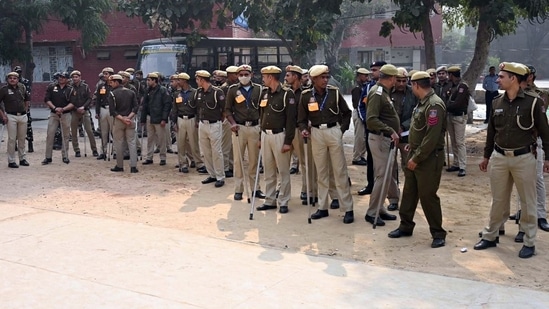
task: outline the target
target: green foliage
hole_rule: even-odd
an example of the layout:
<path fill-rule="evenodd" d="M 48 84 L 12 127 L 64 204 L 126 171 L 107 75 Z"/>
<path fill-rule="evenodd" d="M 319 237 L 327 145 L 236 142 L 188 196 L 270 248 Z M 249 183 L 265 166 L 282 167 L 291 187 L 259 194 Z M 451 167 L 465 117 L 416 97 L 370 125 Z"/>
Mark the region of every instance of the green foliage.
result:
<path fill-rule="evenodd" d="M 338 81 L 339 81 L 341 85 L 341 89 L 342 93 L 349 93 L 355 84 L 356 77 L 355 68 L 348 63 L 349 62 L 345 62 L 341 64 L 340 63 L 338 72 L 335 76 Z"/>

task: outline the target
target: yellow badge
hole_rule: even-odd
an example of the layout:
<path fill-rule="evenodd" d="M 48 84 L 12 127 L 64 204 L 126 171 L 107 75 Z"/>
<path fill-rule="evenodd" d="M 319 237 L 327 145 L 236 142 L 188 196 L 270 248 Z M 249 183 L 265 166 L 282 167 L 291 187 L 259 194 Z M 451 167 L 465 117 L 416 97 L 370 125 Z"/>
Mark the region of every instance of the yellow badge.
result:
<path fill-rule="evenodd" d="M 103 95 L 107 94 L 106 93 L 106 89 L 105 88 L 101 88 L 100 90 L 100 94 Z"/>
<path fill-rule="evenodd" d="M 318 103 L 316 102 L 311 102 L 309 103 L 308 104 L 308 110 L 312 112 L 314 111 L 318 111 L 319 109 Z"/>
<path fill-rule="evenodd" d="M 264 99 L 260 101 L 260 107 L 266 107 L 267 105 L 268 100 L 266 99 Z"/>
<path fill-rule="evenodd" d="M 235 99 L 237 103 L 241 103 L 245 101 L 246 100 L 244 96 L 242 95 L 238 95 Z"/>
<path fill-rule="evenodd" d="M 176 103 L 179 104 L 183 102 L 183 98 L 179 96 L 176 98 Z"/>

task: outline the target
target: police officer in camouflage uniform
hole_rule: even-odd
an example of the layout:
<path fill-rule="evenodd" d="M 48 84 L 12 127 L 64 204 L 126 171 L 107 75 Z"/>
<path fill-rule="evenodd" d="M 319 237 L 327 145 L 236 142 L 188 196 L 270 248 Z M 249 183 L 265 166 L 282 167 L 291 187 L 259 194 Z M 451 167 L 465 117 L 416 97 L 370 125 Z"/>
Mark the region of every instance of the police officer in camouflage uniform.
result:
<path fill-rule="evenodd" d="M 437 195 L 444 163 L 444 141 L 446 126 L 446 112 L 444 103 L 435 93 L 431 87 L 429 74 L 425 72 L 417 72 L 411 78 L 413 92 L 420 101 L 413 113 L 413 117 L 410 128 L 407 164 L 405 170 L 405 179 L 400 209 L 399 213 L 401 222 L 398 228 L 387 235 L 391 238 L 396 238 L 412 235 L 415 224 L 413 220 L 418 202 L 420 201 L 433 238 L 431 248 L 437 248 L 445 245 L 446 232 L 442 227 L 442 214 L 440 200 Z"/>

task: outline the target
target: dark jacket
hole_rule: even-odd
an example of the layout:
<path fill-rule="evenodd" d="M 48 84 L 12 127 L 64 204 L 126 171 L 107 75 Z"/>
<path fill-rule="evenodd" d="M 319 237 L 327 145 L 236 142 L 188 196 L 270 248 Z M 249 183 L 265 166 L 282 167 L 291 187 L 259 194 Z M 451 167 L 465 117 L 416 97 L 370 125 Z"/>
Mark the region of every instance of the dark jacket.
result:
<path fill-rule="evenodd" d="M 159 124 L 163 121 L 168 122 L 168 118 L 172 107 L 172 99 L 165 86 L 158 85 L 153 88 L 149 88 L 145 96 L 143 104 L 143 111 L 141 114 L 141 123 L 146 123 L 147 116 L 150 116 L 150 124 Z"/>

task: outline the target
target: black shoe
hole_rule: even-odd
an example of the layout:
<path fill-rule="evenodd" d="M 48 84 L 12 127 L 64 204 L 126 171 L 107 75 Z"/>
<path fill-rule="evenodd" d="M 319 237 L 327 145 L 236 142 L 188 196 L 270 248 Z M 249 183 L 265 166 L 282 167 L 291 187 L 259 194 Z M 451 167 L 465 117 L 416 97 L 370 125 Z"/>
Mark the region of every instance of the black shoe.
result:
<path fill-rule="evenodd" d="M 53 150 L 61 150 L 62 146 L 60 145 L 54 145 L 53 148 Z"/>
<path fill-rule="evenodd" d="M 318 197 L 310 197 L 309 201 L 309 205 L 310 204 L 314 207 L 317 202 L 318 204 Z M 307 201 L 306 199 L 301 201 L 302 203 L 302 205 L 308 205 Z"/>
<path fill-rule="evenodd" d="M 124 170 L 125 169 L 117 166 L 114 166 L 116 167 L 109 169 L 113 172 L 123 172 Z"/>
<path fill-rule="evenodd" d="M 149 159 L 145 160 L 142 164 L 144 165 L 148 165 L 153 164 L 153 160 L 150 160 Z"/>
<path fill-rule="evenodd" d="M 160 151 L 157 147 L 154 152 L 155 153 L 160 153 Z"/>
<path fill-rule="evenodd" d="M 393 221 L 397 219 L 397 216 L 395 215 L 390 214 L 386 213 L 381 213 L 379 214 L 379 218 L 380 218 L 387 221 Z"/>
<path fill-rule="evenodd" d="M 307 198 L 307 194 L 305 192 L 301 192 L 300 195 L 300 199 L 302 200 L 306 200 Z"/>
<path fill-rule="evenodd" d="M 171 149 L 167 149 L 167 153 L 174 154 L 174 151 Z"/>
<path fill-rule="evenodd" d="M 365 166 L 367 165 L 367 160 L 361 157 L 360 160 L 354 160 L 352 161 L 352 165 L 356 165 Z"/>
<path fill-rule="evenodd" d="M 75 152 L 75 157 L 81 157 L 81 153 L 82 152 L 79 151 Z"/>
<path fill-rule="evenodd" d="M 200 182 L 203 184 L 206 184 L 213 183 L 217 181 L 217 179 L 213 177 L 208 177 Z"/>
<path fill-rule="evenodd" d="M 266 197 L 264 193 L 260 190 L 257 190 L 253 193 L 253 197 L 254 196 L 257 198 L 261 199 L 265 199 Z"/>
<path fill-rule="evenodd" d="M 18 165 L 14 162 L 10 163 L 8 165 L 9 168 L 19 168 L 19 165 Z"/>
<path fill-rule="evenodd" d="M 445 246 L 445 239 L 441 238 L 434 238 L 431 245 L 431 248 L 437 248 Z"/>
<path fill-rule="evenodd" d="M 203 174 L 208 174 L 208 171 L 207 170 L 204 166 L 197 169 L 197 171 L 198 173 Z"/>
<path fill-rule="evenodd" d="M 123 158 L 123 160 L 130 160 L 130 155 L 124 155 Z"/>
<path fill-rule="evenodd" d="M 231 178 L 235 175 L 233 175 L 233 171 L 232 170 L 228 170 L 223 173 L 225 173 L 225 177 L 227 178 Z"/>
<path fill-rule="evenodd" d="M 289 169 L 290 173 L 291 174 L 297 174 L 298 170 L 298 169 L 293 167 Z"/>
<path fill-rule="evenodd" d="M 452 166 L 448 168 L 445 170 L 448 172 L 455 172 L 460 170 L 461 169 L 457 166 Z"/>
<path fill-rule="evenodd" d="M 367 187 L 365 187 L 358 191 L 358 195 L 368 195 L 372 193 L 373 188 L 371 187 L 365 186 Z"/>
<path fill-rule="evenodd" d="M 390 203 L 390 205 L 386 208 L 390 211 L 394 211 L 398 210 L 398 203 Z"/>
<path fill-rule="evenodd" d="M 98 153 L 95 149 L 92 153 L 93 157 L 98 157 L 99 154 Z"/>
<path fill-rule="evenodd" d="M 46 165 L 52 163 L 52 159 L 50 158 L 45 158 L 41 163 L 42 165 Z"/>
<path fill-rule="evenodd" d="M 102 154 L 98 156 L 97 159 L 98 160 L 105 160 L 106 159 L 106 155 L 104 154 Z"/>
<path fill-rule="evenodd" d="M 193 161 L 191 161 L 190 168 L 195 168 L 196 167 L 196 163 Z"/>
<path fill-rule="evenodd" d="M 466 176 L 466 171 L 464 169 L 460 169 L 458 173 L 458 177 L 462 177 Z"/>
<path fill-rule="evenodd" d="M 263 204 L 263 205 L 256 207 L 257 210 L 261 211 L 268 210 L 277 209 L 277 206 L 275 206 Z"/>
<path fill-rule="evenodd" d="M 190 172 L 189 171 L 187 167 L 181 167 L 180 169 L 179 167 L 179 172 L 186 173 Z"/>
<path fill-rule="evenodd" d="M 538 227 L 542 230 L 548 232 L 549 232 L 549 225 L 546 219 L 544 218 L 539 218 L 538 221 Z M 23 164 L 21 163 L 20 163 L 21 165 Z"/>
<path fill-rule="evenodd" d="M 319 219 L 330 216 L 328 210 L 320 210 L 320 209 L 311 215 L 311 219 L 315 220 L 318 219 Z"/>
<path fill-rule="evenodd" d="M 159 165 L 162 166 L 166 165 L 166 160 L 160 160 L 160 161 Z"/>
<path fill-rule="evenodd" d="M 62 160 L 63 163 L 68 164 L 70 163 L 70 160 L 66 157 L 65 156 Z"/>
<path fill-rule="evenodd" d="M 283 214 L 288 213 L 289 209 L 288 210 L 288 206 L 280 206 L 279 213 Z"/>
<path fill-rule="evenodd" d="M 29 166 L 31 165 L 27 162 L 29 161 L 24 160 L 20 160 L 20 161 L 19 165 L 22 166 Z"/>
<path fill-rule="evenodd" d="M 347 211 L 345 214 L 343 221 L 344 224 L 349 224 L 354 222 L 354 212 L 352 211 Z"/>
<path fill-rule="evenodd" d="M 237 201 L 242 200 L 243 198 L 243 193 L 235 193 L 233 197 L 234 200 Z"/>
<path fill-rule="evenodd" d="M 528 258 L 532 257 L 535 253 L 535 246 L 530 247 L 526 246 L 523 246 L 519 252 L 519 257 L 522 258 Z"/>
<path fill-rule="evenodd" d="M 334 199 L 331 201 L 330 208 L 331 209 L 339 209 L 340 205 L 339 206 L 339 201 L 338 199 Z"/>
<path fill-rule="evenodd" d="M 413 233 L 411 232 L 406 232 L 399 229 L 396 229 L 388 233 L 388 237 L 390 238 L 394 238 L 407 237 L 412 236 Z"/>
<path fill-rule="evenodd" d="M 483 250 L 492 247 L 496 247 L 497 245 L 495 241 L 491 241 L 483 239 L 481 239 L 478 243 L 474 245 L 474 250 Z"/>
<path fill-rule="evenodd" d="M 218 188 L 219 188 L 223 186 L 224 186 L 225 183 L 224 180 L 217 180 L 215 183 L 215 187 Z"/>
<path fill-rule="evenodd" d="M 514 240 L 517 243 L 523 243 L 524 241 L 524 237 L 525 233 L 520 231 L 519 231 L 515 237 Z"/>
<path fill-rule="evenodd" d="M 374 217 L 367 215 L 365 217 L 365 221 L 370 223 L 373 224 L 376 222 L 376 226 L 384 226 L 385 224 L 385 223 L 379 216 L 375 222 L 375 217 Z"/>
<path fill-rule="evenodd" d="M 131 167 L 131 168 L 130 172 L 133 173 L 138 173 L 138 169 L 135 167 Z"/>

